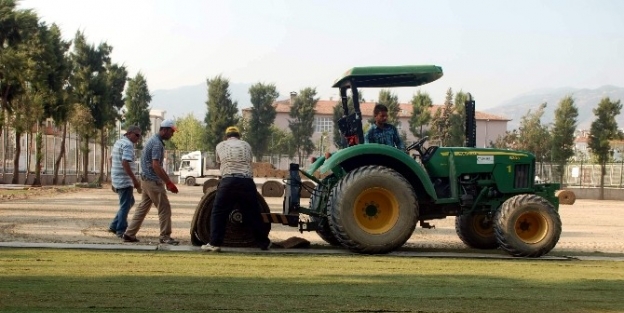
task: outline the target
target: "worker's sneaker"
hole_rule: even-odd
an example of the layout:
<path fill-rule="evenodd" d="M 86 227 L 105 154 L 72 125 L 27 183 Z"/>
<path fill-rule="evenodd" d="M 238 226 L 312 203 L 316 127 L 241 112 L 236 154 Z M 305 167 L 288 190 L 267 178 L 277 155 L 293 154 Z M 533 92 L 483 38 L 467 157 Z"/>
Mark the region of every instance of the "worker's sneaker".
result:
<path fill-rule="evenodd" d="M 208 243 L 206 244 L 201 246 L 201 250 L 209 252 L 219 252 L 221 251 L 221 247 L 217 246 L 214 246 Z"/>
<path fill-rule="evenodd" d="M 272 248 L 272 244 L 269 240 L 268 244 L 265 244 L 260 247 L 261 250 L 270 250 L 271 246 Z"/>
<path fill-rule="evenodd" d="M 174 239 L 170 237 L 169 238 L 163 239 L 164 238 L 159 239 L 159 242 L 162 244 L 178 245 L 179 243 L 179 241 Z"/>
<path fill-rule="evenodd" d="M 123 234 L 121 238 L 122 238 L 124 242 L 139 242 L 140 240 L 135 237 L 137 236 L 132 236 L 125 234 Z"/>

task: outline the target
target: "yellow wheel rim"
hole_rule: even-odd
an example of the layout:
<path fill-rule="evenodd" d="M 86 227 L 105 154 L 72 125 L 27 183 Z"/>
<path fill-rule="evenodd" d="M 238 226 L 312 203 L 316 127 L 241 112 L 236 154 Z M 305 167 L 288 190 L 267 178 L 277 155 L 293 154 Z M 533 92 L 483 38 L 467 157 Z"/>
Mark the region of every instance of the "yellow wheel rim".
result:
<path fill-rule="evenodd" d="M 390 230 L 397 222 L 399 215 L 399 205 L 397 200 L 393 193 L 385 188 L 375 187 L 364 190 L 357 198 L 353 207 L 353 212 L 355 220 L 360 228 L 370 234 L 381 234 Z"/>
<path fill-rule="evenodd" d="M 486 218 L 486 215 L 477 215 L 472 217 L 472 226 L 476 234 L 482 237 L 490 237 L 492 236 L 494 231 L 493 226 L 491 220 Z"/>
<path fill-rule="evenodd" d="M 521 214 L 516 221 L 514 226 L 516 234 L 520 239 L 526 243 L 530 244 L 534 244 L 539 242 L 545 238 L 548 232 L 548 224 L 546 219 L 543 215 L 538 212 L 526 212 Z"/>

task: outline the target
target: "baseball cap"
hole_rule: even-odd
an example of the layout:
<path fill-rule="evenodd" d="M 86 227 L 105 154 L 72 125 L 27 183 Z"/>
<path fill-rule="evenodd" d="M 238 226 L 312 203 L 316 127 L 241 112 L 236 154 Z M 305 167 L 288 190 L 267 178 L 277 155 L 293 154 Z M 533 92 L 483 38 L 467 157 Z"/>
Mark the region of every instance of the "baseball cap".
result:
<path fill-rule="evenodd" d="M 133 126 L 129 126 L 126 132 L 127 133 L 135 133 L 139 132 L 140 134 L 141 130 L 140 127 L 135 125 L 131 125 Z"/>
<path fill-rule="evenodd" d="M 174 130 L 175 131 L 177 131 L 177 128 L 175 122 L 172 120 L 168 120 L 170 119 L 163 121 L 160 126 L 162 128 L 170 128 Z"/>
<path fill-rule="evenodd" d="M 231 133 L 235 133 L 240 134 L 240 133 L 239 129 L 235 126 L 231 126 L 227 128 L 225 132 L 227 134 Z"/>

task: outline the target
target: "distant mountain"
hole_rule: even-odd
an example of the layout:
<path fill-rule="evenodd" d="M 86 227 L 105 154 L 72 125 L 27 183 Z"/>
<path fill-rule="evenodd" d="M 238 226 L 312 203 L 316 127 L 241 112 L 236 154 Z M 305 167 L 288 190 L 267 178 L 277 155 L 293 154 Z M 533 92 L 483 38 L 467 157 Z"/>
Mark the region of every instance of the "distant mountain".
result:
<path fill-rule="evenodd" d="M 198 120 L 203 121 L 205 117 L 207 107 L 205 103 L 208 99 L 206 82 L 197 85 L 185 86 L 166 90 L 162 89 L 156 90 L 152 92 L 152 101 L 150 104 L 151 109 L 161 109 L 166 111 L 166 118 L 178 118 L 183 117 L 190 113 L 194 115 Z M 251 105 L 250 99 L 248 91 L 252 84 L 236 83 L 230 83 L 230 87 L 231 99 L 238 102 L 238 106 L 239 110 L 252 106 Z"/>
<path fill-rule="evenodd" d="M 547 104 L 544 115 L 542 119 L 542 123 L 546 124 L 554 122 L 554 112 L 558 105 L 561 99 L 568 95 L 572 96 L 579 111 L 578 124 L 578 129 L 589 129 L 591 124 L 595 120 L 595 116 L 592 111 L 598 105 L 602 98 L 608 97 L 613 101 L 621 100 L 624 104 L 624 88 L 607 85 L 596 89 L 563 88 L 543 89 L 535 90 L 518 96 L 495 107 L 483 110 L 489 113 L 506 117 L 512 119 L 508 124 L 508 130 L 517 129 L 521 120 L 522 116 L 526 115 L 529 109 L 533 112 L 538 109 L 540 104 L 546 102 Z M 619 128 L 624 128 L 624 111 L 616 118 Z"/>

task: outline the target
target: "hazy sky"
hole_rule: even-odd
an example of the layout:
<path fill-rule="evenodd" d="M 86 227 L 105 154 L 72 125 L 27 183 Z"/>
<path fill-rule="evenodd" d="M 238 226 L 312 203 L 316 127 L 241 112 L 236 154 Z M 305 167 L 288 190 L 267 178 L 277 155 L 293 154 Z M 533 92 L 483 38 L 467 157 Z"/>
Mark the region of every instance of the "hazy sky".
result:
<path fill-rule="evenodd" d="M 624 1 L 532 0 L 526 1 L 493 1 L 341 0 L 292 0 L 286 1 L 254 0 L 223 1 L 195 0 L 23 0 L 19 8 L 33 8 L 45 22 L 59 24 L 66 38 L 71 39 L 79 29 L 84 31 L 88 41 L 95 44 L 105 41 L 114 47 L 112 61 L 127 65 L 131 78 L 140 70 L 146 77 L 151 91 L 202 83 L 220 73 L 234 83 L 275 83 L 283 99 L 292 91 L 315 86 L 320 97 L 325 100 L 338 93 L 331 86 L 333 81 L 353 66 L 432 64 L 443 67 L 444 75 L 440 80 L 419 88 L 430 93 L 435 103 L 442 103 L 447 88 L 472 92 L 480 109 L 497 105 L 518 95 L 538 88 L 563 87 L 594 88 L 607 84 L 624 87 Z M 409 101 L 418 88 L 395 88 L 401 102 Z M 365 100 L 376 100 L 379 90 L 363 90 Z"/>

